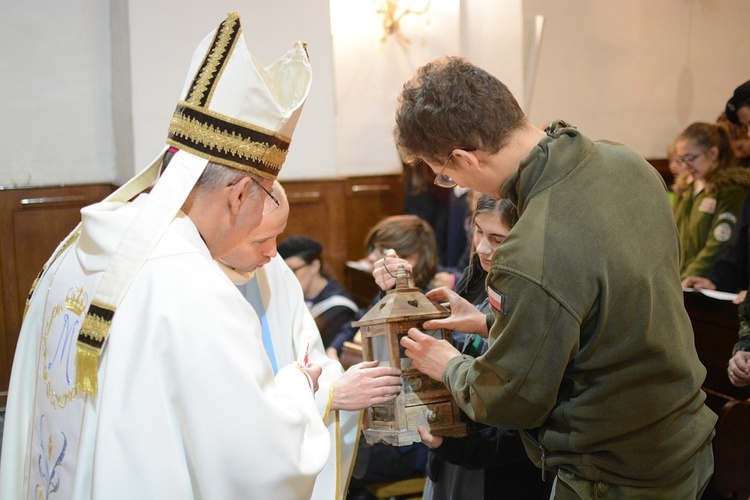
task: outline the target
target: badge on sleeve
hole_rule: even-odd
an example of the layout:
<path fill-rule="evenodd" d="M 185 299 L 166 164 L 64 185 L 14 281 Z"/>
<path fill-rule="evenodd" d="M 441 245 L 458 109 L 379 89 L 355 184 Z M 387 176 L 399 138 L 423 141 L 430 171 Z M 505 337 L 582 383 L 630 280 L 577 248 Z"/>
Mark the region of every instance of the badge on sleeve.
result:
<path fill-rule="evenodd" d="M 699 206 L 699 211 L 703 213 L 713 214 L 715 212 L 717 203 L 716 199 L 707 197 L 702 200 Z"/>
<path fill-rule="evenodd" d="M 497 290 L 490 284 L 487 288 L 488 298 L 491 305 L 497 311 L 502 314 L 507 314 L 507 309 L 506 311 L 507 303 L 506 305 L 507 298 L 505 294 Z"/>
<path fill-rule="evenodd" d="M 737 223 L 737 218 L 733 213 L 729 212 L 724 212 L 718 215 L 718 220 L 724 220 L 728 221 L 733 224 Z"/>
<path fill-rule="evenodd" d="M 726 222 L 722 222 L 715 227 L 714 232 L 714 236 L 716 240 L 720 242 L 724 242 L 728 241 L 731 237 L 732 233 L 732 229 L 730 225 Z"/>

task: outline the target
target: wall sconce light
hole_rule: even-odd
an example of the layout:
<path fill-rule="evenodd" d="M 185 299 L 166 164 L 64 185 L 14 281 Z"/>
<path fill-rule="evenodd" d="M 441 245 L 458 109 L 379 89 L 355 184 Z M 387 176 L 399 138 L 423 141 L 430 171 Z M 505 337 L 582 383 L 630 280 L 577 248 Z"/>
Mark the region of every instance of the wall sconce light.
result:
<path fill-rule="evenodd" d="M 389 35 L 394 35 L 401 44 L 407 44 L 411 42 L 402 34 L 400 27 L 400 22 L 404 17 L 412 14 L 417 16 L 425 14 L 429 9 L 431 0 L 373 0 L 376 12 L 383 16 L 383 25 L 384 33 L 382 41 L 385 41 Z"/>

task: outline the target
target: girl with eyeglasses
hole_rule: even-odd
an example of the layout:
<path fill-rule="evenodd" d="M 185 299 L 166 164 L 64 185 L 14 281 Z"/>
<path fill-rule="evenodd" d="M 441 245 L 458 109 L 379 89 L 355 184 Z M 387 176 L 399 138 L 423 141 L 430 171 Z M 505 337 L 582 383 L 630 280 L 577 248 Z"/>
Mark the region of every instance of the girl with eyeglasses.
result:
<path fill-rule="evenodd" d="M 697 122 L 688 126 L 676 139 L 676 154 L 673 160 L 683 166 L 684 170 L 679 176 L 674 187 L 675 194 L 674 213 L 680 236 L 680 271 L 684 286 L 687 278 L 696 276 L 705 277 L 731 237 L 737 221 L 741 206 L 750 185 L 750 170 L 739 167 L 734 156 L 727 131 L 722 127 L 709 123 Z"/>

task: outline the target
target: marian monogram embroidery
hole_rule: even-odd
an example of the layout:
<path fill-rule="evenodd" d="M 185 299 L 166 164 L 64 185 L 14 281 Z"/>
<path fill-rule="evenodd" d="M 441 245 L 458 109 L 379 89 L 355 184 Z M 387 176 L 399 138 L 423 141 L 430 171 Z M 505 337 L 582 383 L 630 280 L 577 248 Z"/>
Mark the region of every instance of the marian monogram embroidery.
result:
<path fill-rule="evenodd" d="M 80 317 L 85 310 L 88 298 L 82 287 L 75 287 L 70 289 L 65 298 L 64 304 L 57 304 L 53 306 L 49 320 L 43 325 L 42 340 L 42 365 L 43 377 L 46 387 L 46 394 L 52 407 L 60 409 L 65 408 L 68 402 L 75 398 L 77 393 L 75 385 L 75 341 L 81 325 Z"/>
<path fill-rule="evenodd" d="M 90 297 L 98 282 L 96 277 L 83 275 L 76 269 L 77 262 L 73 253 L 61 253 L 48 269 L 52 276 L 44 276 L 40 285 L 48 289 L 43 305 L 43 311 L 39 311 L 39 302 L 32 303 L 29 310 L 35 315 L 25 327 L 34 329 L 39 339 L 36 367 L 36 384 L 31 441 L 25 456 L 27 475 L 25 479 L 28 496 L 37 500 L 53 500 L 59 498 L 72 498 L 81 436 L 83 428 L 87 397 L 76 389 L 77 360 L 76 341 Z"/>

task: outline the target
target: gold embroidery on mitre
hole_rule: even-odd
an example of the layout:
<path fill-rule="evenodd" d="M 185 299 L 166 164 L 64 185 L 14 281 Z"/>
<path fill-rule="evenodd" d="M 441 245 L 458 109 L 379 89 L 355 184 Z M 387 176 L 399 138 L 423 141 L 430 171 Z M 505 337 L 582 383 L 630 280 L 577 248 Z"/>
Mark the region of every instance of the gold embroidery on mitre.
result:
<path fill-rule="evenodd" d="M 228 14 L 228 19 L 225 21 L 228 25 L 231 20 L 232 25 L 227 27 L 225 35 L 220 38 L 219 43 L 222 48 L 227 54 L 226 58 L 229 59 L 242 33 L 242 29 L 239 23 L 239 15 L 236 11 Z M 218 72 L 214 69 L 216 73 L 214 80 L 214 84 L 210 86 L 209 93 L 206 100 L 206 107 L 211 103 L 215 91 L 217 87 L 216 82 L 219 82 L 227 65 L 225 60 L 225 63 L 219 66 Z M 230 34 L 234 31 L 236 31 L 236 35 L 232 37 Z"/>
<path fill-rule="evenodd" d="M 238 158 L 238 162 L 233 165 L 247 172 L 248 166 L 242 160 L 260 163 L 276 171 L 280 170 L 287 156 L 287 151 L 274 145 L 269 147 L 268 144 L 241 137 L 236 134 L 224 131 L 195 119 L 187 117 L 175 111 L 170 124 L 170 133 L 189 140 L 215 151 L 228 153 Z M 223 157 L 216 157 L 215 161 L 222 164 L 227 164 L 227 159 Z"/>
<path fill-rule="evenodd" d="M 196 77 L 189 96 L 185 99 L 192 104 L 199 104 L 203 99 L 206 93 L 209 93 L 205 103 L 206 107 L 211 99 L 216 85 L 214 84 L 218 79 L 223 71 L 223 64 L 220 71 L 217 75 L 217 69 L 224 58 L 229 58 L 230 47 L 239 37 L 239 31 L 236 37 L 231 38 L 239 22 L 239 14 L 232 11 L 221 25 L 216 37 L 215 41 L 205 59 L 200 72 Z"/>

